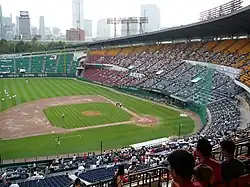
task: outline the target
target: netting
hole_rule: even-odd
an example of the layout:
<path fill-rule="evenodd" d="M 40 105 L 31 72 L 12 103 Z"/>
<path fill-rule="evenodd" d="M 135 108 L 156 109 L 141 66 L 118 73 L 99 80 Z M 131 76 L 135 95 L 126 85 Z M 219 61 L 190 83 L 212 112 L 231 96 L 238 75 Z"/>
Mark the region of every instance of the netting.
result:
<path fill-rule="evenodd" d="M 209 67 L 207 67 L 204 73 L 200 76 L 198 77 L 201 79 L 200 83 L 196 86 L 191 97 L 188 100 L 188 108 L 193 111 L 199 115 L 203 124 L 205 125 L 207 120 L 207 107 L 209 103 L 209 100 L 211 96 L 213 84 L 213 78 L 214 72 L 215 70 Z"/>

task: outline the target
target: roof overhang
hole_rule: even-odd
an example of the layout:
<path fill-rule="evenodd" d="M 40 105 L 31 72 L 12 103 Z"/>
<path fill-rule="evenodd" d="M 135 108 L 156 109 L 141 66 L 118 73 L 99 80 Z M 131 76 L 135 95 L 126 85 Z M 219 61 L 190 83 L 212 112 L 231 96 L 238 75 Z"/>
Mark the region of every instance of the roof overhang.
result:
<path fill-rule="evenodd" d="M 209 20 L 199 22 L 182 26 L 170 28 L 158 31 L 136 35 L 105 40 L 95 41 L 96 42 L 87 43 L 87 47 L 94 47 L 118 45 L 123 45 L 139 43 L 145 43 L 166 41 L 170 41 L 180 39 L 209 38 L 222 37 L 226 37 L 242 35 L 248 35 L 250 32 L 250 5 L 243 8 L 233 13 Z"/>

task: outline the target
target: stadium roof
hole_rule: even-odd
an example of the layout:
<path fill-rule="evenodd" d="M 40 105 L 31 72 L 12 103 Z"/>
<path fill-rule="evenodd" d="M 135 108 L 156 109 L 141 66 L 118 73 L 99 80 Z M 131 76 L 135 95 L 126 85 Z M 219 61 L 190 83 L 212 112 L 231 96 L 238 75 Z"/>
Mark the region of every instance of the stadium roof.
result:
<path fill-rule="evenodd" d="M 116 38 L 107 40 L 102 40 L 86 44 L 90 47 L 96 47 L 102 45 L 124 45 L 128 44 L 141 43 L 163 41 L 169 41 L 173 40 L 189 38 L 189 39 L 200 38 L 225 37 L 233 36 L 238 35 L 246 35 L 250 34 L 250 5 L 243 8 L 231 14 L 230 14 L 212 19 L 195 23 L 177 27 L 170 28 L 154 32 L 137 35 L 125 37 Z"/>

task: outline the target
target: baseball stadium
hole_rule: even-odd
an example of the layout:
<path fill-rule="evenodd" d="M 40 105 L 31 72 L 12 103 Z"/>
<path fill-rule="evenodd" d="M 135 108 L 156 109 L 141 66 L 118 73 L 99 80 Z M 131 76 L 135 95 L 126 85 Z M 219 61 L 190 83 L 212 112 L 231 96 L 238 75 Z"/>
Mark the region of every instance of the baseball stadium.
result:
<path fill-rule="evenodd" d="M 250 100 L 250 5 L 228 14 L 191 24 L 153 32 L 80 44 L 72 47 L 31 53 L 0 54 L 0 177 L 0 187 L 4 186 L 7 180 L 17 184 L 21 187 L 68 187 L 79 177 L 83 186 L 113 186 L 114 170 L 122 165 L 127 171 L 136 166 L 137 170 L 126 174 L 127 179 L 121 186 L 169 186 L 172 179 L 168 165 L 172 167 L 170 159 L 166 161 L 175 150 L 195 151 L 199 138 L 207 138 L 213 147 L 213 157 L 223 162 L 223 156 L 220 151 L 220 142 L 226 138 L 234 140 L 236 158 L 244 156 L 244 175 L 238 176 L 230 182 L 223 182 L 210 186 L 249 186 L 250 176 L 250 138 L 250 114 L 249 110 Z"/>

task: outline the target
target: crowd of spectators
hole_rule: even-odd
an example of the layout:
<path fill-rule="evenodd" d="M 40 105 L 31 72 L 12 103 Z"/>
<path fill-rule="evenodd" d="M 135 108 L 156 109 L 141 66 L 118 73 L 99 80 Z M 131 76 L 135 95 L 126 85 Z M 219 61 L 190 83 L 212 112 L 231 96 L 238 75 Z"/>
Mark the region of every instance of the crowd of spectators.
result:
<path fill-rule="evenodd" d="M 197 143 L 196 156 L 192 155 L 190 152 L 183 150 L 177 150 L 172 153 L 168 156 L 168 161 L 170 166 L 170 170 L 172 175 L 175 182 L 173 186 L 186 187 L 206 187 L 211 185 L 209 184 L 217 184 L 225 182 L 229 182 L 244 175 L 244 167 L 241 161 L 234 157 L 235 147 L 235 143 L 231 140 L 224 140 L 220 143 L 221 151 L 226 160 L 220 162 L 213 158 L 212 153 L 212 147 L 209 141 L 205 139 L 200 139 Z"/>
<path fill-rule="evenodd" d="M 56 159 L 46 164 L 44 169 L 44 163 L 40 164 L 34 164 L 29 172 L 29 179 L 35 180 L 40 179 L 40 180 L 52 173 L 65 171 L 66 172 L 78 169 L 77 176 L 81 178 L 82 177 L 81 173 L 87 173 L 90 171 L 96 170 L 100 168 L 111 168 L 111 174 L 123 167 L 123 173 L 119 172 L 118 173 L 124 176 L 137 172 L 144 168 L 149 168 L 162 166 L 169 167 L 176 169 L 174 173 L 170 168 L 174 181 L 178 183 L 182 183 L 179 178 L 175 178 L 175 175 L 179 175 L 178 164 L 177 167 L 175 161 L 178 157 L 176 155 L 174 161 L 171 155 L 180 154 L 177 150 L 181 150 L 181 156 L 187 152 L 190 153 L 194 163 L 193 169 L 188 172 L 193 176 L 192 180 L 196 180 L 202 183 L 208 181 L 204 181 L 207 176 L 203 176 L 202 171 L 206 169 L 208 173 L 212 171 L 213 175 L 209 178 L 209 183 L 228 181 L 241 175 L 244 173 L 243 162 L 240 162 L 233 157 L 235 150 L 235 144 L 231 139 L 237 141 L 249 137 L 249 129 L 246 130 L 242 131 L 233 132 L 210 139 L 210 138 L 201 133 L 179 139 L 173 139 L 167 143 L 149 147 L 143 147 L 136 150 L 132 148 L 123 148 L 119 150 L 115 150 L 103 151 L 102 155 L 97 155 L 94 153 L 87 153 L 79 157 L 74 156 L 70 159 Z M 227 159 L 221 163 L 215 160 L 215 155 L 212 154 L 212 148 L 218 146 L 220 146 L 222 151 L 222 155 Z M 250 172 L 249 167 L 249 154 L 250 148 L 248 144 L 248 153 L 246 150 L 246 154 L 240 156 L 239 158 L 245 162 L 245 172 Z M 185 168 L 187 168 L 187 160 L 184 165 L 183 163 L 179 161 L 182 172 L 186 172 Z M 2 174 L 2 180 L 7 179 L 6 174 Z M 117 181 L 121 181 L 121 177 L 116 177 Z M 112 178 L 112 175 L 107 175 L 107 179 Z M 227 168 L 232 168 L 232 167 L 236 169 L 233 171 Z M 103 176 L 105 174 L 101 173 L 99 177 Z M 107 169 L 102 171 L 107 173 Z M 99 176 L 95 176 L 96 181 Z M 87 180 L 83 176 L 82 180 Z M 186 159 L 183 157 L 182 161 Z"/>
<path fill-rule="evenodd" d="M 99 60 L 95 60 L 98 56 L 90 57 L 86 63 L 97 63 L 103 58 L 102 64 L 110 64 L 125 68 L 128 70 L 126 71 L 114 71 L 107 68 L 103 69 L 96 69 L 96 72 L 86 77 L 92 80 L 101 82 L 105 84 L 120 86 L 138 86 L 146 88 L 152 88 L 161 90 L 185 99 L 200 99 L 199 96 L 206 97 L 208 96 L 206 94 L 203 96 L 204 91 L 203 91 L 207 84 L 210 84 L 212 93 L 209 101 L 219 100 L 226 97 L 231 97 L 240 92 L 239 88 L 230 77 L 216 70 L 212 70 L 208 67 L 204 65 L 190 63 L 185 61 L 191 59 L 191 60 L 204 61 L 203 58 L 193 60 L 192 55 L 197 52 L 197 48 L 205 50 L 201 47 L 199 43 L 187 43 L 183 44 L 173 44 L 164 46 L 153 52 L 148 50 L 137 52 L 132 52 L 128 54 L 119 53 L 117 56 L 107 58 L 99 55 Z M 88 75 L 88 71 L 94 71 L 87 66 L 86 73 Z M 194 94 L 199 89 L 202 93 Z M 209 79 L 210 74 L 214 75 Z M 201 53 L 206 55 L 206 52 Z"/>

